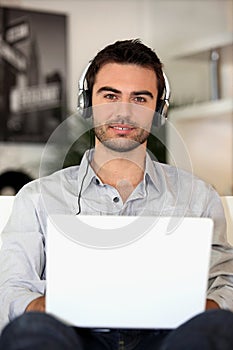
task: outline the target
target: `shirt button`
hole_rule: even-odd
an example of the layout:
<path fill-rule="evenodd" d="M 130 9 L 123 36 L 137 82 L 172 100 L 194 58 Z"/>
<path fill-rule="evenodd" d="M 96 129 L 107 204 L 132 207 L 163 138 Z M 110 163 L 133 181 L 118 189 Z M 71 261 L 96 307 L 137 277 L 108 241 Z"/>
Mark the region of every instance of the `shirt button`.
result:
<path fill-rule="evenodd" d="M 114 203 L 118 203 L 120 199 L 118 198 L 120 197 L 114 197 L 113 200 Z"/>

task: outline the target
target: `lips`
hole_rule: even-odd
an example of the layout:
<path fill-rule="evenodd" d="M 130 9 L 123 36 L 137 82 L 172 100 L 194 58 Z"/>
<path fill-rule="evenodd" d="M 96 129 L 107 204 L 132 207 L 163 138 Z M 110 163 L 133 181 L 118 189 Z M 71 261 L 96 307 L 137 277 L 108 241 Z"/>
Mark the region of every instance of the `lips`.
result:
<path fill-rule="evenodd" d="M 134 128 L 130 127 L 126 127 L 114 126 L 109 126 L 112 128 L 118 130 L 131 130 Z"/>
<path fill-rule="evenodd" d="M 109 125 L 109 128 L 115 132 L 116 134 L 120 134 L 124 135 L 128 134 L 133 130 L 136 128 L 131 125 L 121 124 L 113 124 Z"/>

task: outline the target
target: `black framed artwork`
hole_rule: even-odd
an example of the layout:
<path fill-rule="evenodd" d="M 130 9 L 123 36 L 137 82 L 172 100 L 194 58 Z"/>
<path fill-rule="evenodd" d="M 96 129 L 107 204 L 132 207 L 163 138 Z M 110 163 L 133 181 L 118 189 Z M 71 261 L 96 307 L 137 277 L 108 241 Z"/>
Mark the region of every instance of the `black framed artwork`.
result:
<path fill-rule="evenodd" d="M 0 142 L 17 142 L 41 143 L 46 142 L 49 136 L 65 117 L 66 109 L 66 30 L 67 20 L 66 15 L 62 14 L 40 12 L 14 8 L 0 7 Z"/>

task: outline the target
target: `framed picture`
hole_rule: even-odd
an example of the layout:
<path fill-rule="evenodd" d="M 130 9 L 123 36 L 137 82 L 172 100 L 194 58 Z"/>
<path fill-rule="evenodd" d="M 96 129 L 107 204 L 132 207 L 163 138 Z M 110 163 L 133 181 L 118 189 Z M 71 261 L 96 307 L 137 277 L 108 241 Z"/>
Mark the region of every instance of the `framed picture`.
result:
<path fill-rule="evenodd" d="M 65 117 L 66 107 L 66 29 L 67 19 L 65 15 L 24 10 L 15 8 L 0 7 L 0 142 L 27 143 L 45 143 L 49 136 Z"/>

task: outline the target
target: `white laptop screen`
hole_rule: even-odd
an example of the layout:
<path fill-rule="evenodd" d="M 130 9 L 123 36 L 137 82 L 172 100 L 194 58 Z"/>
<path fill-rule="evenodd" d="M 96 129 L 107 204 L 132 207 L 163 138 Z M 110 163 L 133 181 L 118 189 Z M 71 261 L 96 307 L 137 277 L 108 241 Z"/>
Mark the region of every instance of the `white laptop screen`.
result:
<path fill-rule="evenodd" d="M 46 310 L 69 324 L 81 327 L 108 328 L 171 328 L 176 327 L 195 315 L 204 310 L 206 295 L 213 224 L 212 219 L 202 218 L 154 218 L 153 223 L 149 217 L 138 218 L 113 216 L 87 216 L 83 218 L 66 215 L 54 215 L 48 221 L 47 256 L 47 273 Z M 135 222 L 140 229 L 145 228 L 143 234 L 128 234 L 128 238 L 123 242 L 121 237 L 119 244 L 111 245 L 113 241 L 108 239 L 107 234 L 113 237 L 118 232 L 134 230 Z M 93 235 L 98 235 L 102 229 L 104 232 L 99 242 L 98 237 L 94 237 L 91 246 L 90 241 Z M 88 244 L 84 237 L 89 235 Z"/>

